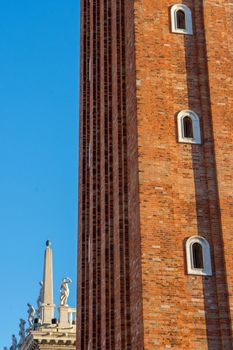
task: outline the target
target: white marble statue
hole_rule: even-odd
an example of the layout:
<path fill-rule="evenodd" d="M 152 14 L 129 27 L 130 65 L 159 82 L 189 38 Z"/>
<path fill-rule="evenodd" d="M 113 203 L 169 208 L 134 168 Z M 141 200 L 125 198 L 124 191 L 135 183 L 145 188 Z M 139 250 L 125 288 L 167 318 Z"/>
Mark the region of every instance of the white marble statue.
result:
<path fill-rule="evenodd" d="M 33 306 L 29 303 L 27 304 L 28 308 L 28 312 L 27 310 L 28 314 L 28 317 L 29 327 L 32 327 L 33 325 L 35 313 L 35 310 Z"/>
<path fill-rule="evenodd" d="M 40 288 L 40 290 L 39 295 L 37 301 L 37 308 L 36 313 L 39 321 L 41 321 L 42 316 L 41 311 L 41 307 L 43 299 L 43 281 L 41 281 L 39 282 Z"/>
<path fill-rule="evenodd" d="M 72 281 L 71 278 L 67 277 L 65 278 L 63 278 L 60 289 L 60 306 L 67 306 L 67 302 L 69 295 L 69 288 L 68 283 L 69 285 Z"/>
<path fill-rule="evenodd" d="M 40 288 L 40 290 L 39 295 L 37 301 L 37 307 L 39 308 L 41 306 L 43 298 L 43 281 L 41 281 L 39 282 Z"/>
<path fill-rule="evenodd" d="M 20 335 L 19 345 L 20 345 L 24 342 L 25 338 L 25 327 L 26 321 L 22 319 L 20 319 L 19 330 L 19 337 Z"/>
<path fill-rule="evenodd" d="M 11 344 L 10 350 L 17 350 L 17 340 L 15 336 L 16 335 L 12 335 L 12 346 Z"/>

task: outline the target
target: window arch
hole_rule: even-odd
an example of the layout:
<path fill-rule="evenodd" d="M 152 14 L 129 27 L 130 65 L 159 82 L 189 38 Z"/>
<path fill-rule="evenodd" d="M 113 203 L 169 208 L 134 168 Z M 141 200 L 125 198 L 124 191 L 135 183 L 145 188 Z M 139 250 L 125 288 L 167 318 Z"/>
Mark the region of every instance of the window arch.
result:
<path fill-rule="evenodd" d="M 177 117 L 178 137 L 178 141 L 184 143 L 201 144 L 201 143 L 200 123 L 199 118 L 195 112 L 189 110 L 185 110 L 178 113 Z"/>
<path fill-rule="evenodd" d="M 192 14 L 190 8 L 183 4 L 176 4 L 171 7 L 171 28 L 172 32 L 192 35 L 193 34 L 192 21 Z"/>
<path fill-rule="evenodd" d="M 179 29 L 185 30 L 186 28 L 185 12 L 183 10 L 179 9 L 176 13 L 177 27 Z"/>
<path fill-rule="evenodd" d="M 194 242 L 192 247 L 193 261 L 193 267 L 196 268 L 202 269 L 204 268 L 203 253 L 202 245 L 198 242 Z"/>
<path fill-rule="evenodd" d="M 205 238 L 198 236 L 194 236 L 189 238 L 186 242 L 186 250 L 187 266 L 187 270 L 188 274 L 211 276 L 212 274 L 211 260 L 210 251 L 210 247 L 208 242 Z"/>
<path fill-rule="evenodd" d="M 193 122 L 191 118 L 189 117 L 191 116 L 186 116 L 183 118 L 183 122 L 184 136 L 186 138 L 193 138 Z"/>

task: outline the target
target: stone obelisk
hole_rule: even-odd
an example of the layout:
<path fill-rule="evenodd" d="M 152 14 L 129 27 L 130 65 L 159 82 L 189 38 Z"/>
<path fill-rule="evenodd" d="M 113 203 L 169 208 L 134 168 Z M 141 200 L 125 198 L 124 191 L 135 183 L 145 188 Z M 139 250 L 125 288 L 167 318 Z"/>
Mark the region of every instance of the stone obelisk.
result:
<path fill-rule="evenodd" d="M 42 308 L 42 324 L 51 324 L 53 317 L 54 319 L 54 314 L 55 306 L 53 300 L 53 277 L 52 256 L 52 252 L 51 245 L 50 241 L 46 241 L 46 248 L 44 258 L 44 266 L 43 287 Z"/>

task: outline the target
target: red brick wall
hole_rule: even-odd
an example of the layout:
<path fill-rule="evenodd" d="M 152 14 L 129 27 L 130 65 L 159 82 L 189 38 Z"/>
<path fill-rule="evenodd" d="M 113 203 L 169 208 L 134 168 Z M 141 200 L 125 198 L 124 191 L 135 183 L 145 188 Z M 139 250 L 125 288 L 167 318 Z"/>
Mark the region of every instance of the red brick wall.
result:
<path fill-rule="evenodd" d="M 84 350 L 98 349 L 135 350 L 145 350 L 157 349 L 202 350 L 232 349 L 230 310 L 232 303 L 233 272 L 232 245 L 232 153 L 233 137 L 231 124 L 232 84 L 232 63 L 233 34 L 231 2 L 219 1 L 184 1 L 192 10 L 195 35 L 189 36 L 171 33 L 169 9 L 173 3 L 167 0 L 154 1 L 150 0 L 81 0 L 82 5 L 80 131 L 79 212 L 79 281 L 78 302 L 77 349 Z M 186 238 L 199 234 L 210 242 L 213 276 L 209 277 L 187 275 L 184 247 Z M 200 116 L 203 145 L 182 144 L 177 142 L 176 113 L 185 109 L 191 109 Z M 136 83 L 135 71 L 134 48 L 136 56 Z M 140 212 L 140 233 L 139 228 L 139 208 Z M 132 15 L 135 6 L 135 19 Z M 136 39 L 134 43 L 134 24 Z"/>
<path fill-rule="evenodd" d="M 232 317 L 233 297 L 232 293 L 233 287 L 233 259 L 232 255 L 233 247 L 233 235 L 232 233 L 233 223 L 233 134 L 232 123 L 233 119 L 232 115 L 233 107 L 233 70 L 232 66 L 233 56 L 233 1 L 219 1 L 215 3 L 211 1 L 205 1 L 204 10 L 204 15 L 206 31 L 206 45 L 208 61 L 209 82 L 211 101 L 211 108 L 213 128 L 213 136 L 215 147 L 216 175 L 217 181 L 220 211 L 221 228 L 224 254 L 226 277 L 229 293 L 229 301 L 231 312 L 231 319 Z"/>
<path fill-rule="evenodd" d="M 81 0 L 81 82 L 80 105 L 80 147 L 79 170 L 79 238 L 77 325 L 77 350 L 143 350 L 143 330 L 140 255 L 139 209 L 137 152 L 136 97 L 134 47 L 134 14 L 133 1 L 123 0 Z"/>
<path fill-rule="evenodd" d="M 228 290 L 232 290 L 233 276 L 232 267 L 233 236 L 231 232 L 233 218 L 232 193 L 233 156 L 232 154 L 233 136 L 231 124 L 232 84 L 232 21 L 229 2 L 219 1 L 215 6 L 212 1 L 205 1 L 204 7 L 201 1 L 182 1 L 192 9 L 194 29 L 194 36 L 187 36 L 171 33 L 169 9 L 174 3 L 167 1 L 135 0 L 136 61 L 138 133 L 140 200 L 140 216 L 142 260 L 144 335 L 145 349 L 190 349 L 194 350 L 231 349 L 231 323 L 229 319 L 229 301 L 227 296 Z M 184 248 L 184 243 L 187 238 L 194 235 L 201 235 L 210 242 L 214 276 L 208 277 L 187 275 Z M 176 112 L 189 108 L 200 115 L 203 145 L 182 144 L 177 142 Z"/>

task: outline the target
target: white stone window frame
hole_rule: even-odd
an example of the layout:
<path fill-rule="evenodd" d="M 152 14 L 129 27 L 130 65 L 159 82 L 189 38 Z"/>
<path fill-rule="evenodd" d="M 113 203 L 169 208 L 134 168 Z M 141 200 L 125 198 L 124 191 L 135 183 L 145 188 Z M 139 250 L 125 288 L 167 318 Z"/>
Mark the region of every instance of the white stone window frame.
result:
<path fill-rule="evenodd" d="M 201 144 L 201 138 L 200 125 L 200 121 L 198 115 L 194 112 L 190 110 L 183 110 L 178 113 L 177 118 L 178 136 L 178 140 L 181 144 L 182 143 Z M 183 121 L 185 117 L 189 117 L 192 121 L 193 133 L 193 138 L 189 138 L 185 137 L 184 132 L 184 125 Z"/>
<path fill-rule="evenodd" d="M 211 256 L 210 251 L 210 246 L 207 240 L 204 238 L 200 236 L 195 236 L 188 238 L 186 242 L 186 250 L 187 268 L 187 272 L 188 274 L 197 275 L 208 276 L 212 276 Z M 193 254 L 193 247 L 194 243 L 198 243 L 202 246 L 203 260 L 204 269 L 196 268 L 194 267 Z"/>
<path fill-rule="evenodd" d="M 178 33 L 188 35 L 192 35 L 193 33 L 192 17 L 192 13 L 189 7 L 184 4 L 176 4 L 171 7 L 171 31 L 174 33 Z M 177 13 L 179 10 L 183 11 L 185 15 L 185 22 L 186 28 L 184 29 L 178 28 L 177 23 Z"/>

